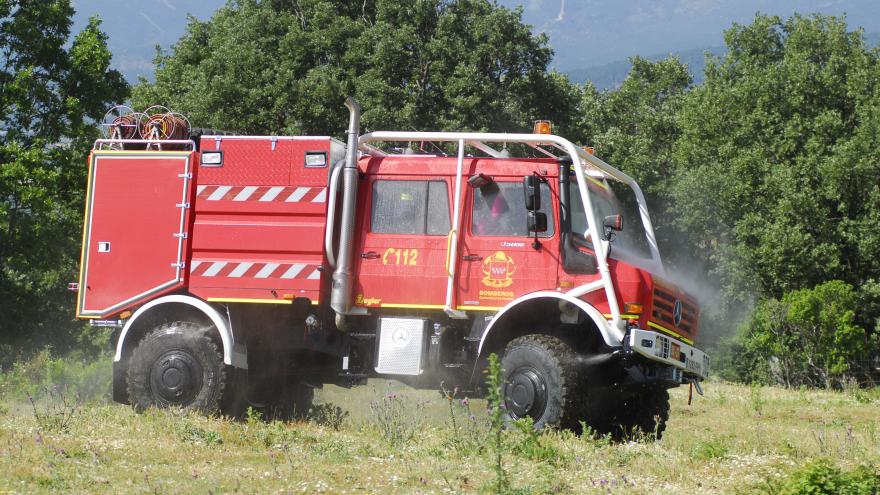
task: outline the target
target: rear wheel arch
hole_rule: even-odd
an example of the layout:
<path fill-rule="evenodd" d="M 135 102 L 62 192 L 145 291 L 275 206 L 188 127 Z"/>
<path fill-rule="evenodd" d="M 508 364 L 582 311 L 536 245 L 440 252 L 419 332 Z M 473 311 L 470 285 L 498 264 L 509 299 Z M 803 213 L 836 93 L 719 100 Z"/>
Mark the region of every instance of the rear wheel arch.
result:
<path fill-rule="evenodd" d="M 228 319 L 215 308 L 206 302 L 188 295 L 169 295 L 155 299 L 138 308 L 128 320 L 120 333 L 114 358 L 115 362 L 128 361 L 133 350 L 148 333 L 159 325 L 176 321 L 186 321 L 196 323 L 212 329 L 210 334 L 222 351 L 224 364 L 243 369 L 247 368 L 246 348 L 242 345 L 237 345 Z"/>

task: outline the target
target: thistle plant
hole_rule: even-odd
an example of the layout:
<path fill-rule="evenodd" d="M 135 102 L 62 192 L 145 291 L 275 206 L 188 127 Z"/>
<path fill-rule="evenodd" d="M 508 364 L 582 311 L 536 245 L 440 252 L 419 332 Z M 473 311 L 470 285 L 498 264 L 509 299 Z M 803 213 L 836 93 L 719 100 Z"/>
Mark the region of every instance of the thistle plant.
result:
<path fill-rule="evenodd" d="M 508 480 L 504 470 L 502 456 L 504 447 L 503 434 L 505 427 L 505 414 L 502 390 L 503 382 L 501 364 L 496 354 L 492 353 L 489 357 L 489 362 L 487 381 L 487 402 L 490 426 L 493 436 L 494 464 L 493 468 L 496 475 L 496 493 L 503 493 L 508 491 Z"/>

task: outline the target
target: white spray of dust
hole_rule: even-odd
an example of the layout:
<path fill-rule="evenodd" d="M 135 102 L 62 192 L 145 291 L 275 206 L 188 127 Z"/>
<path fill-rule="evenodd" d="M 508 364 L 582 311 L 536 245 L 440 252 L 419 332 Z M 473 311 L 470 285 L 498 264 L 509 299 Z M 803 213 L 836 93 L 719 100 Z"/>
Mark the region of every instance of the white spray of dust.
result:
<path fill-rule="evenodd" d="M 674 253 L 678 256 L 664 255 L 661 245 L 661 257 L 664 261 L 662 268 L 658 267 L 653 261 L 634 251 L 621 246 L 612 245 L 611 257 L 645 270 L 678 287 L 697 300 L 700 308 L 699 325 L 697 340 L 701 346 L 714 346 L 723 338 L 734 334 L 741 324 L 750 318 L 754 309 L 754 298 L 750 297 L 744 301 L 731 302 L 724 293 L 718 280 L 712 278 L 709 267 L 705 263 L 679 253 Z"/>

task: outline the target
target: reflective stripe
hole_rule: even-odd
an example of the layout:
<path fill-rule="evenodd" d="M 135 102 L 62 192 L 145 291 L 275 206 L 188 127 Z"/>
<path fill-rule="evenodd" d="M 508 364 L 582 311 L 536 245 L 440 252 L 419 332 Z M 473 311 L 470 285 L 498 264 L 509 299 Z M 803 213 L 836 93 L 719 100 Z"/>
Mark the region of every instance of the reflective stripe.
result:
<path fill-rule="evenodd" d="M 308 263 L 270 262 L 242 261 L 217 261 L 191 260 L 190 265 L 190 271 L 196 276 L 212 277 L 220 276 L 232 278 L 275 279 L 300 279 L 317 280 L 321 278 L 321 265 Z"/>
<path fill-rule="evenodd" d="M 322 203 L 326 202 L 326 189 L 322 188 L 320 192 L 312 201 L 314 203 Z"/>
<path fill-rule="evenodd" d="M 242 262 L 227 276 L 231 277 L 236 278 L 240 277 L 246 273 L 251 267 L 255 263 L 249 262 Z"/>
<path fill-rule="evenodd" d="M 214 262 L 203 274 L 203 276 L 208 277 L 213 277 L 218 273 L 226 266 L 227 262 L 220 261 L 222 262 Z"/>
<path fill-rule="evenodd" d="M 490 312 L 495 312 L 499 311 L 504 308 L 500 307 L 482 306 L 477 306 L 464 305 L 456 307 L 460 310 L 483 311 Z"/>
<path fill-rule="evenodd" d="M 232 190 L 232 186 L 220 186 L 209 196 L 208 196 L 207 200 L 214 201 L 222 199 L 231 188 Z"/>
<path fill-rule="evenodd" d="M 410 304 L 384 303 L 379 304 L 379 306 L 385 308 L 397 308 L 420 309 L 442 309 L 446 306 L 442 305 L 432 305 Z M 366 305 L 362 307 L 367 307 Z"/>
<path fill-rule="evenodd" d="M 641 315 L 635 314 L 622 314 L 620 315 L 621 319 L 639 319 Z M 613 315 L 605 313 L 603 316 L 608 319 L 612 319 Z"/>
<path fill-rule="evenodd" d="M 304 269 L 306 265 L 304 264 L 294 264 L 280 277 L 283 279 L 292 279 Z"/>
<path fill-rule="evenodd" d="M 233 201 L 245 201 L 259 188 L 256 186 L 245 186 L 233 199 Z"/>
<path fill-rule="evenodd" d="M 278 200 L 285 195 L 284 202 L 292 202 L 309 201 L 313 203 L 325 203 L 327 199 L 327 191 L 326 187 L 290 186 L 261 186 L 197 185 L 197 196 L 210 201 L 229 200 L 240 202 L 249 201 L 270 202 Z M 308 200 L 304 199 L 314 193 L 314 198 Z"/>
<path fill-rule="evenodd" d="M 261 202 L 270 202 L 274 200 L 286 187 L 280 186 L 275 187 L 271 187 L 259 200 Z"/>
<path fill-rule="evenodd" d="M 295 202 L 299 201 L 310 191 L 310 187 L 299 187 L 284 201 L 289 202 Z"/>
<path fill-rule="evenodd" d="M 693 344 L 693 340 L 686 338 L 675 332 L 653 322 L 649 321 L 647 326 L 654 328 L 670 335 L 680 340 L 689 344 Z"/>
<path fill-rule="evenodd" d="M 276 270 L 279 265 L 278 263 L 268 263 L 256 273 L 255 278 L 267 278 Z"/>
<path fill-rule="evenodd" d="M 206 298 L 210 302 L 227 302 L 236 303 L 279 304 L 291 304 L 294 302 L 291 300 L 276 300 L 260 299 L 238 298 Z"/>

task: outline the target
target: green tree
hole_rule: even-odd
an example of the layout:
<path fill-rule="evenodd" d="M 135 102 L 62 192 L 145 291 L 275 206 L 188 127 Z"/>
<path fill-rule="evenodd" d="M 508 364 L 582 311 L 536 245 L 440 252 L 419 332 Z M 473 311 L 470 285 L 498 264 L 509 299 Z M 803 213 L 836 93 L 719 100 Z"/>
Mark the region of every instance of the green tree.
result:
<path fill-rule="evenodd" d="M 74 335 L 69 331 L 81 327 L 73 321 L 73 299 L 66 290 L 67 282 L 76 279 L 82 216 L 87 153 L 97 133 L 95 123 L 112 103 L 126 98 L 128 87 L 120 73 L 109 68 L 110 56 L 98 19 L 93 18 L 79 34 L 70 39 L 72 8 L 68 0 L 33 2 L 0 0 L 0 48 L 5 58 L 0 74 L 0 260 L 0 330 L 5 339 L 25 338 L 35 343 L 54 342 L 61 345 Z M 4 349 L 4 358 L 15 357 Z"/>
<path fill-rule="evenodd" d="M 788 386 L 806 385 L 827 387 L 840 386 L 846 376 L 865 378 L 870 373 L 869 358 L 872 342 L 864 328 L 857 324 L 855 314 L 859 306 L 857 293 L 851 285 L 836 280 L 819 285 L 812 289 L 797 290 L 786 294 L 781 300 L 771 298 L 760 303 L 745 331 L 741 353 L 753 359 L 744 361 L 750 366 L 740 367 L 740 377 L 749 381 L 774 379 Z"/>
<path fill-rule="evenodd" d="M 364 107 L 363 122 L 365 129 L 440 130 L 524 130 L 535 117 L 568 120 L 575 93 L 565 77 L 545 71 L 553 55 L 544 35 L 536 36 L 522 23 L 521 10 L 510 11 L 488 0 L 420 0 L 409 2 L 390 0 L 317 0 L 277 1 L 239 0 L 231 2 L 204 23 L 191 18 L 187 31 L 170 52 L 157 54 L 155 83 L 142 82 L 134 89 L 134 104 L 140 108 L 159 102 L 183 113 L 199 125 L 252 133 L 323 134 L 340 135 L 347 122 L 343 101 L 347 94 L 355 95 Z"/>
<path fill-rule="evenodd" d="M 582 139 L 594 146 L 597 153 L 619 168 L 624 169 L 638 181 L 647 194 L 664 198 L 673 169 L 672 148 L 680 133 L 677 116 L 693 80 L 686 67 L 675 56 L 654 63 L 641 57 L 632 57 L 632 69 L 620 86 L 613 90 L 598 92 L 589 83 L 585 86 L 578 115 L 578 124 Z"/>
<path fill-rule="evenodd" d="M 781 298 L 785 293 L 838 278 L 856 286 L 880 273 L 880 202 L 880 111 L 878 50 L 866 47 L 862 33 L 848 31 L 844 19 L 816 15 L 807 17 L 796 15 L 786 20 L 758 15 L 750 26 L 736 25 L 725 33 L 728 55 L 708 62 L 705 82 L 689 93 L 680 115 L 681 136 L 676 143 L 674 156 L 679 170 L 671 191 L 679 217 L 679 226 L 690 235 L 696 255 L 710 264 L 712 276 L 724 286 L 727 304 L 736 308 L 755 296 Z"/>
<path fill-rule="evenodd" d="M 673 56 L 655 63 L 640 57 L 633 57 L 631 70 L 621 85 L 614 90 L 598 91 L 589 82 L 582 88 L 576 114 L 574 138 L 594 147 L 598 156 L 630 175 L 639 183 L 651 208 L 651 213 L 662 253 L 669 255 L 680 252 L 681 239 L 673 221 L 678 213 L 673 207 L 668 193 L 674 176 L 673 147 L 681 133 L 678 121 L 678 115 L 691 86 L 692 78 L 686 66 Z"/>

